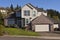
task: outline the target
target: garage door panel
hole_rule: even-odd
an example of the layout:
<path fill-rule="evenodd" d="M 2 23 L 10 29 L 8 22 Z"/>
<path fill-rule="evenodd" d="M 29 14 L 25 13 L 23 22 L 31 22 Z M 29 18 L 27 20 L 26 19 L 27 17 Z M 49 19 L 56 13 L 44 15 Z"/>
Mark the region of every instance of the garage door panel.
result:
<path fill-rule="evenodd" d="M 35 31 L 38 32 L 49 31 L 49 25 L 35 25 Z"/>

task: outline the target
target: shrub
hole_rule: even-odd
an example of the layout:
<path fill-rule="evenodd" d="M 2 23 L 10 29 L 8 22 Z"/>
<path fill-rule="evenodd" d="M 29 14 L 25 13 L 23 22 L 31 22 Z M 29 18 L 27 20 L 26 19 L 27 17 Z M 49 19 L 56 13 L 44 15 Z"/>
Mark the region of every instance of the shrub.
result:
<path fill-rule="evenodd" d="M 0 25 L 0 36 L 2 36 L 4 32 L 4 26 L 2 25 Z"/>

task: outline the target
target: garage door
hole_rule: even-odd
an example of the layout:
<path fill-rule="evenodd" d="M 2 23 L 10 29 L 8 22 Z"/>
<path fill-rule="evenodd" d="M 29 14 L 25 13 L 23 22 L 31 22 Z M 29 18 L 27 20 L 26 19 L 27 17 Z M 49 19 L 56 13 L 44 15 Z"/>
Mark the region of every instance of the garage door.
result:
<path fill-rule="evenodd" d="M 35 25 L 35 32 L 40 32 L 49 31 L 49 25 Z"/>

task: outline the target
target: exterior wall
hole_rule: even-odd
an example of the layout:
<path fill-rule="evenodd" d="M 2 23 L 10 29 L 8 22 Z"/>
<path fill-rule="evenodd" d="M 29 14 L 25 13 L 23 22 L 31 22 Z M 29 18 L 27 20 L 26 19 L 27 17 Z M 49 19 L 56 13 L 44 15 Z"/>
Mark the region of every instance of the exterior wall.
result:
<path fill-rule="evenodd" d="M 22 13 L 22 18 L 29 19 L 30 21 L 37 17 L 37 11 L 35 8 L 32 9 L 25 5 L 22 9 L 21 11 Z M 24 16 L 24 10 L 30 10 L 30 16 Z M 36 12 L 36 16 L 33 16 L 33 11 L 35 11 Z M 25 23 L 25 25 L 26 25 L 26 24 Z"/>
<path fill-rule="evenodd" d="M 33 13 L 33 11 L 36 11 L 36 16 L 37 14 L 37 10 L 33 8 L 34 9 L 32 9 L 25 5 L 22 9 L 22 18 L 32 18 L 30 17 L 34 18 Z M 30 10 L 30 16 L 24 16 L 24 10 Z"/>
<path fill-rule="evenodd" d="M 20 17 L 25 18 L 25 26 L 26 24 L 26 19 L 29 19 L 29 22 L 33 20 L 35 18 L 41 15 L 43 13 L 46 17 L 47 15 L 47 13 L 41 12 L 39 12 L 34 8 L 30 5 L 28 4 L 30 7 L 29 7 L 26 5 L 22 7 L 21 14 L 22 16 Z M 30 16 L 24 16 L 24 10 L 30 10 Z M 36 12 L 36 16 L 33 16 L 33 12 L 35 11 Z M 34 9 L 29 8 L 32 7 Z"/>
<path fill-rule="evenodd" d="M 44 15 L 47 16 L 47 13 L 43 12 Z"/>
<path fill-rule="evenodd" d="M 54 26 L 53 24 L 54 28 L 59 28 L 58 24 L 54 24 Z"/>
<path fill-rule="evenodd" d="M 35 31 L 35 25 L 32 25 L 32 31 Z"/>
<path fill-rule="evenodd" d="M 22 10 L 22 18 L 27 18 L 31 17 L 32 9 L 31 9 L 27 6 L 26 5 L 22 8 L 21 12 Z M 30 16 L 26 16 L 28 17 L 24 16 L 24 10 L 30 10 Z"/>
<path fill-rule="evenodd" d="M 40 16 L 42 13 L 43 12 L 38 12 L 37 16 Z"/>
<path fill-rule="evenodd" d="M 7 26 L 8 26 L 8 20 L 6 19 L 4 19 L 4 25 Z"/>
<path fill-rule="evenodd" d="M 40 16 L 42 14 L 46 16 L 47 16 L 47 13 L 42 12 L 38 12 L 38 15 L 36 16 Z"/>

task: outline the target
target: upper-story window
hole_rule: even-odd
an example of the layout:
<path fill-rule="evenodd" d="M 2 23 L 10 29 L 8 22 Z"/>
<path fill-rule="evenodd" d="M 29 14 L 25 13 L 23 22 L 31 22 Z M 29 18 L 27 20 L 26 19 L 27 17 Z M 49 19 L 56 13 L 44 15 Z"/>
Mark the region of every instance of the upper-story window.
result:
<path fill-rule="evenodd" d="M 16 17 L 20 17 L 21 16 L 20 12 L 16 12 Z"/>
<path fill-rule="evenodd" d="M 33 11 L 33 16 L 36 16 L 36 11 Z"/>
<path fill-rule="evenodd" d="M 30 16 L 30 10 L 25 10 L 24 12 L 24 16 Z"/>

